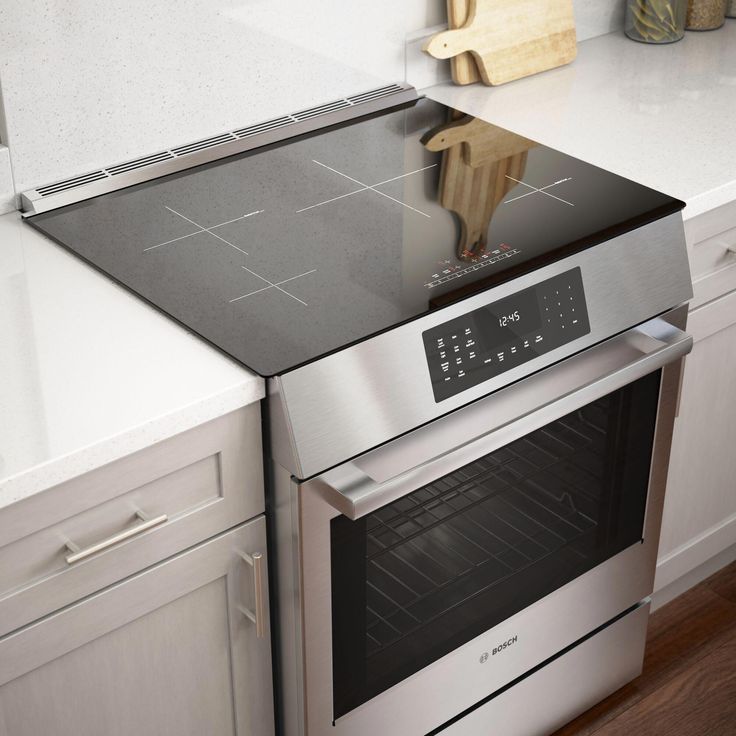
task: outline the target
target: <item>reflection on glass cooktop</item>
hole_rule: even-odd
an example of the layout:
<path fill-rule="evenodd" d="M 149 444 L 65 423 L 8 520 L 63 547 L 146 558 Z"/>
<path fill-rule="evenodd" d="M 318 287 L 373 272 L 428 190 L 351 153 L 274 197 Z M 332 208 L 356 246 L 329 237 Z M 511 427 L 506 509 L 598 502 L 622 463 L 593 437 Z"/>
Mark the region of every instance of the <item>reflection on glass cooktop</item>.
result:
<path fill-rule="evenodd" d="M 414 107 L 397 109 L 118 191 L 30 218 L 30 224 L 84 258 L 234 358 L 265 377 L 278 374 L 548 262 L 607 239 L 683 207 L 679 201 L 484 122 L 422 98 Z"/>

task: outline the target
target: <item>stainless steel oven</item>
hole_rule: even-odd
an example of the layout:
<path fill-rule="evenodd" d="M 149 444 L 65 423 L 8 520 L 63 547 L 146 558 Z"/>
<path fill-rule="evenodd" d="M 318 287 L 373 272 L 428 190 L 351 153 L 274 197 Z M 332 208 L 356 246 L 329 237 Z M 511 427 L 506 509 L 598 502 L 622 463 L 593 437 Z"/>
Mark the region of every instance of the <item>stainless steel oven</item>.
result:
<path fill-rule="evenodd" d="M 433 733 L 486 735 L 492 724 L 505 723 L 505 735 L 545 734 L 637 675 L 642 662 L 649 596 L 652 591 L 672 429 L 676 412 L 682 359 L 692 345 L 685 329 L 686 308 L 675 306 L 689 297 L 688 273 L 681 241 L 680 216 L 665 219 L 446 308 L 274 380 L 270 393 L 280 645 L 282 730 L 285 734 L 406 736 Z M 432 350 L 476 340 L 485 309 L 495 322 L 525 303 L 530 288 L 541 305 L 547 294 L 580 283 L 582 291 L 574 300 L 587 332 L 519 364 L 506 348 L 507 365 L 478 386 L 448 391 Z M 542 698 L 565 684 L 543 713 L 527 706 L 529 698 Z M 573 315 L 565 313 L 558 324 L 571 325 Z"/>
<path fill-rule="evenodd" d="M 690 348 L 683 305 L 692 294 L 679 200 L 417 95 L 409 85 L 397 83 L 39 188 L 23 195 L 30 223 L 263 377 L 269 386 L 266 406 L 270 531 L 281 730 L 286 736 L 456 736 L 543 734 L 634 676 L 641 665 L 682 357 Z"/>

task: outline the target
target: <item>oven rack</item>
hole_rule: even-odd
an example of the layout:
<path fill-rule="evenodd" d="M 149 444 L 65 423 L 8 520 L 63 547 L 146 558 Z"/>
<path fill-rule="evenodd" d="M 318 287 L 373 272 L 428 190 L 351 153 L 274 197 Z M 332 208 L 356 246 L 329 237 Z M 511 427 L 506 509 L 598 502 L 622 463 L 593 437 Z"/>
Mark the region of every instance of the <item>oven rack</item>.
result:
<path fill-rule="evenodd" d="M 373 656 L 431 624 L 437 617 L 553 555 L 578 557 L 583 554 L 582 541 L 597 533 L 607 454 L 606 434 L 610 411 L 609 396 L 604 398 L 422 488 L 369 516 L 367 522 L 367 654 Z"/>

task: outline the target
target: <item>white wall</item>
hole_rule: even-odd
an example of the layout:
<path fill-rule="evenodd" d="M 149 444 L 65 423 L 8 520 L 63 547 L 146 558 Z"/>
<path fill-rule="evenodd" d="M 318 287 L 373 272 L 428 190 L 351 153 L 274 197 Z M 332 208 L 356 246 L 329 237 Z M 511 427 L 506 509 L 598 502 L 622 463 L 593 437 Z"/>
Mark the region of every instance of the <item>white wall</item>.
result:
<path fill-rule="evenodd" d="M 407 37 L 444 22 L 446 0 L 209 0 L 0 0 L 0 78 L 6 125 L 0 121 L 0 137 L 10 147 L 16 192 L 96 168 L 140 156 L 405 78 L 405 45 Z M 622 27 L 620 0 L 574 0 L 580 40 Z M 433 83 L 447 76 L 447 63 L 432 63 L 428 77 Z"/>

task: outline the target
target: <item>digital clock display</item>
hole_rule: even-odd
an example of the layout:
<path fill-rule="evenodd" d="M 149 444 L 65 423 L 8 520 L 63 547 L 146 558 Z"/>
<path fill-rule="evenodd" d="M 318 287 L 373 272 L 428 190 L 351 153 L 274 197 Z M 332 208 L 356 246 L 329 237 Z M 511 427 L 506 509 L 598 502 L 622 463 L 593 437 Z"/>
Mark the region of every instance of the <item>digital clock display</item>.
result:
<path fill-rule="evenodd" d="M 519 310 L 515 310 L 513 313 L 499 317 L 499 325 L 502 327 L 506 327 L 508 324 L 521 321 Z"/>
<path fill-rule="evenodd" d="M 490 305 L 474 315 L 476 324 L 480 331 L 485 349 L 495 349 L 513 340 L 519 336 L 536 330 L 541 324 L 540 309 L 535 289 L 529 289 L 500 300 Z"/>

